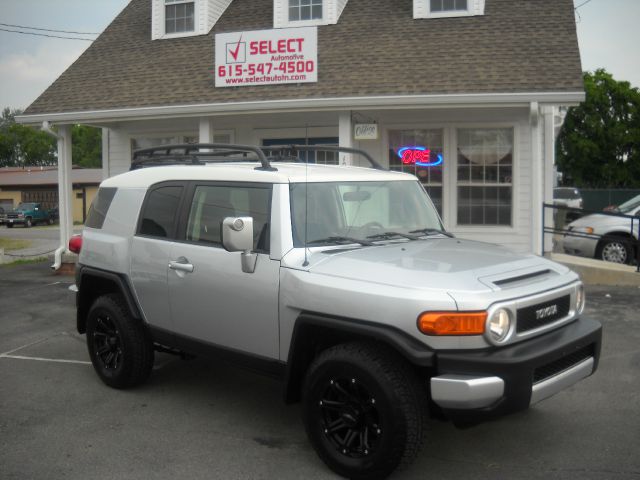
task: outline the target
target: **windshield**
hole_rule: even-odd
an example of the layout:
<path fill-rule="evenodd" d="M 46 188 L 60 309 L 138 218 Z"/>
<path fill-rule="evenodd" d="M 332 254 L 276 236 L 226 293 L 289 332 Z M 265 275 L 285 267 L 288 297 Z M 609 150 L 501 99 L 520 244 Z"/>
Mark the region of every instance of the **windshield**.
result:
<path fill-rule="evenodd" d="M 623 203 L 617 207 L 617 210 L 622 213 L 628 213 L 630 212 L 639 206 L 640 206 L 640 195 L 637 196 Z"/>
<path fill-rule="evenodd" d="M 294 246 L 302 247 L 308 244 L 362 243 L 364 245 L 385 233 L 409 234 L 419 231 L 424 234 L 442 230 L 442 225 L 435 209 L 427 194 L 418 182 L 400 181 L 385 181 L 381 182 L 350 182 L 298 183 L 290 185 L 292 226 Z"/>
<path fill-rule="evenodd" d="M 35 204 L 33 203 L 20 203 L 16 209 L 16 210 L 21 211 L 29 211 L 34 209 L 35 208 Z"/>

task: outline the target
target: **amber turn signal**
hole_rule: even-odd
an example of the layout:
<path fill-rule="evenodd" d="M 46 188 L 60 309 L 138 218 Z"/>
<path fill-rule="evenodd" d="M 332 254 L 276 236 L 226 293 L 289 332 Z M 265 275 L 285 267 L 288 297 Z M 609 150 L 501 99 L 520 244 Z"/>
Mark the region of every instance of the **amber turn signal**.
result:
<path fill-rule="evenodd" d="M 480 335 L 484 333 L 487 316 L 487 311 L 480 312 L 426 312 L 420 315 L 418 319 L 418 329 L 423 333 L 427 335 L 441 336 Z"/>

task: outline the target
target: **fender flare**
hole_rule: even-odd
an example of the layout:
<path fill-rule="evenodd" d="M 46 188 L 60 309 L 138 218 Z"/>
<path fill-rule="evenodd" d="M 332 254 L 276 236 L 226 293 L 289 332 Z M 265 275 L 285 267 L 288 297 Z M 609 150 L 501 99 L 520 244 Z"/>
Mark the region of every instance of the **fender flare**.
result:
<path fill-rule="evenodd" d="M 406 333 L 394 327 L 366 321 L 325 315 L 311 312 L 302 312 L 296 320 L 292 335 L 285 374 L 284 395 L 286 404 L 299 401 L 302 383 L 308 367 L 317 353 L 318 341 L 322 339 L 334 339 L 339 343 L 356 339 L 374 340 L 386 344 L 398 352 L 410 363 L 418 367 L 428 368 L 434 366 L 436 357 L 434 351 Z"/>
<path fill-rule="evenodd" d="M 86 314 L 90 306 L 87 297 L 92 298 L 87 288 L 83 288 L 83 283 L 86 285 L 87 280 L 93 279 L 97 279 L 105 281 L 115 285 L 116 291 L 122 295 L 132 316 L 136 319 L 143 320 L 143 318 L 134 296 L 132 287 L 128 278 L 126 275 L 85 266 L 78 265 L 76 273 L 76 284 L 78 291 L 76 295 L 77 317 L 77 329 L 79 333 L 85 333 Z"/>

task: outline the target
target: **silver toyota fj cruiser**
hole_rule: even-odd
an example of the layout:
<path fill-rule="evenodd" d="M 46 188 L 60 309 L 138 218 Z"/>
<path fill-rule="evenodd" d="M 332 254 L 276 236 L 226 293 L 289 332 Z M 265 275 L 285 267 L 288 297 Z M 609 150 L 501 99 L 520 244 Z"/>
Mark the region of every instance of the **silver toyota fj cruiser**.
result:
<path fill-rule="evenodd" d="M 601 324 L 582 315 L 585 299 L 583 286 L 575 272 L 535 255 L 522 255 L 494 245 L 455 238 L 445 230 L 425 190 L 414 176 L 384 170 L 365 152 L 337 147 L 258 147 L 205 144 L 168 146 L 135 152 L 131 171 L 104 181 L 92 206 L 81 239 L 73 242 L 80 255 L 76 272 L 78 332 L 86 334 L 90 358 L 99 377 L 110 387 L 125 388 L 141 384 L 151 373 L 155 351 L 223 358 L 283 379 L 285 402 L 303 401 L 303 419 L 310 442 L 331 470 L 350 478 L 383 478 L 418 454 L 429 414 L 461 422 L 473 422 L 521 410 L 570 386 L 596 371 L 601 343 Z M 313 164 L 316 150 L 338 151 L 351 156 L 364 155 L 373 168 Z"/>

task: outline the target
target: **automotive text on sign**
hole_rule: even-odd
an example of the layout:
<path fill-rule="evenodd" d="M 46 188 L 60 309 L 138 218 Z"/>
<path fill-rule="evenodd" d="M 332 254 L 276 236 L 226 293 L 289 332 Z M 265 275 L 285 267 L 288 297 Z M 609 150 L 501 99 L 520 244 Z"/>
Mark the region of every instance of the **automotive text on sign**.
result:
<path fill-rule="evenodd" d="M 317 82 L 317 27 L 305 27 L 216 34 L 215 39 L 215 87 L 222 87 Z"/>

